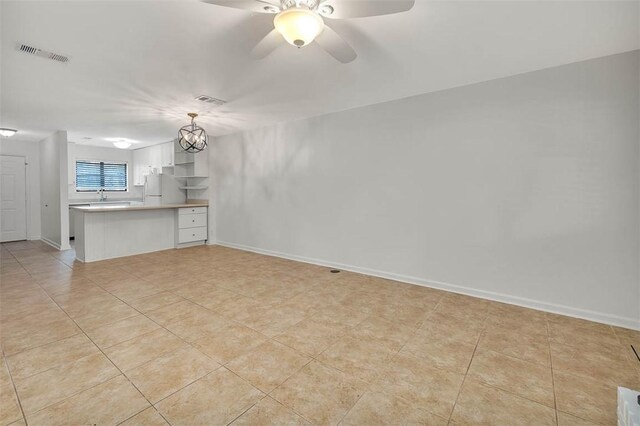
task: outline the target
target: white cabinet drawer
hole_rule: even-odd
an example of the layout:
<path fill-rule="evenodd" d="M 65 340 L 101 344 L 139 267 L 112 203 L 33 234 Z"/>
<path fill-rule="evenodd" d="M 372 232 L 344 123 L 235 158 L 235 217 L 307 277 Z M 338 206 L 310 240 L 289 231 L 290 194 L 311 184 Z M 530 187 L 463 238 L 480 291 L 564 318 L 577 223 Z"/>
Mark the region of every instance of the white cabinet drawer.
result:
<path fill-rule="evenodd" d="M 179 213 L 180 215 L 187 214 L 199 214 L 206 213 L 207 211 L 207 207 L 190 207 L 188 208 L 179 208 Z"/>
<path fill-rule="evenodd" d="M 195 228 L 179 229 L 178 234 L 178 243 L 184 243 L 198 241 L 203 241 L 207 239 L 207 227 L 201 227 L 199 228 Z"/>
<path fill-rule="evenodd" d="M 178 225 L 180 229 L 186 228 L 203 227 L 207 227 L 207 215 L 203 213 L 198 214 L 185 214 L 179 215 L 178 219 L 179 225 Z"/>

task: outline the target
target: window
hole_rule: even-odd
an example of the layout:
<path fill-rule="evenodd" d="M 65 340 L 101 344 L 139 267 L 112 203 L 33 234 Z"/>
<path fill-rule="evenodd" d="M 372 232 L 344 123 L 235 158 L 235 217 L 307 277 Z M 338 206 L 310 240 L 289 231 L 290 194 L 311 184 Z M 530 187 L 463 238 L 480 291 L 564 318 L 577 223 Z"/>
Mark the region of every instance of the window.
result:
<path fill-rule="evenodd" d="M 106 191 L 127 191 L 127 163 L 112 163 L 92 161 L 76 161 L 76 192 L 94 192 L 103 189 Z"/>

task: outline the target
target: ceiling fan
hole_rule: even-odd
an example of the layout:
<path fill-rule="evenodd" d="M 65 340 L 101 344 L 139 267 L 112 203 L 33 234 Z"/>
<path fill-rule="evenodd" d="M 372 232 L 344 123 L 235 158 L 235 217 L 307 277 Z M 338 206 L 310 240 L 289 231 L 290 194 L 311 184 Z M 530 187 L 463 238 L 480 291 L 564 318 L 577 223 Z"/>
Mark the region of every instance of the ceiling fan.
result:
<path fill-rule="evenodd" d="M 274 22 L 274 29 L 265 36 L 255 47 L 252 52 L 253 57 L 263 58 L 285 41 L 299 48 L 315 42 L 334 58 L 343 63 L 352 62 L 358 55 L 346 41 L 324 22 L 323 18 L 332 19 L 345 19 L 384 15 L 408 11 L 414 6 L 416 0 L 201 0 L 207 3 L 256 12 L 275 15 Z"/>

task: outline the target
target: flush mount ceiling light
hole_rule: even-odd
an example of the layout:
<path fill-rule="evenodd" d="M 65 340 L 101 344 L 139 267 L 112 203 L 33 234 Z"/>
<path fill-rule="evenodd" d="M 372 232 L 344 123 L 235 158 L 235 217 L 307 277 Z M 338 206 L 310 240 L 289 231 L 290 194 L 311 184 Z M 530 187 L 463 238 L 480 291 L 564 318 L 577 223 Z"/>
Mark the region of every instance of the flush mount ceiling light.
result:
<path fill-rule="evenodd" d="M 117 148 L 122 149 L 127 149 L 132 145 L 131 143 L 126 141 L 127 140 L 122 140 L 114 142 L 113 141 L 113 145 Z"/>
<path fill-rule="evenodd" d="M 191 123 L 179 129 L 178 136 L 179 144 L 184 151 L 191 153 L 195 153 L 203 151 L 207 147 L 208 141 L 208 136 L 205 130 L 195 123 L 195 118 L 199 115 L 196 113 L 190 113 L 186 114 L 191 118 Z"/>
<path fill-rule="evenodd" d="M 285 41 L 297 47 L 306 46 L 315 41 L 320 47 L 337 60 L 343 63 L 349 63 L 356 59 L 357 55 L 354 49 L 335 31 L 327 24 L 330 20 L 339 19 L 359 18 L 392 14 L 408 11 L 414 6 L 416 0 L 200 0 L 206 3 L 246 10 L 257 13 L 272 14 L 276 15 L 273 22 L 275 28 L 263 37 L 254 48 L 251 53 L 254 58 L 261 59 L 267 56 Z"/>
<path fill-rule="evenodd" d="M 296 7 L 285 10 L 277 14 L 274 19 L 274 27 L 284 38 L 289 43 L 299 48 L 307 45 L 314 41 L 317 36 L 321 33 L 324 27 L 324 22 L 321 16 L 316 12 L 308 9 Z"/>
<path fill-rule="evenodd" d="M 104 140 L 113 143 L 113 145 L 117 148 L 122 149 L 126 149 L 130 147 L 134 144 L 138 143 L 138 141 L 131 139 L 120 137 L 117 137 L 113 138 L 104 138 Z M 91 140 L 91 138 L 82 138 L 85 140 Z"/>
<path fill-rule="evenodd" d="M 0 128 L 0 135 L 6 138 L 10 137 L 17 133 L 17 131 L 16 129 L 4 128 Z"/>

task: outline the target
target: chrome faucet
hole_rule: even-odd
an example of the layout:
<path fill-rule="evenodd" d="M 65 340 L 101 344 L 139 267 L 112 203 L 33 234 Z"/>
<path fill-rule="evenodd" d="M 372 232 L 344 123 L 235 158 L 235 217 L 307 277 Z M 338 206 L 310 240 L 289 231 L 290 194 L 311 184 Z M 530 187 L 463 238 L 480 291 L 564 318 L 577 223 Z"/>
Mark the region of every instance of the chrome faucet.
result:
<path fill-rule="evenodd" d="M 99 201 L 102 202 L 106 201 L 107 200 L 107 196 L 104 193 L 104 188 L 99 189 L 97 192 L 100 197 Z"/>

